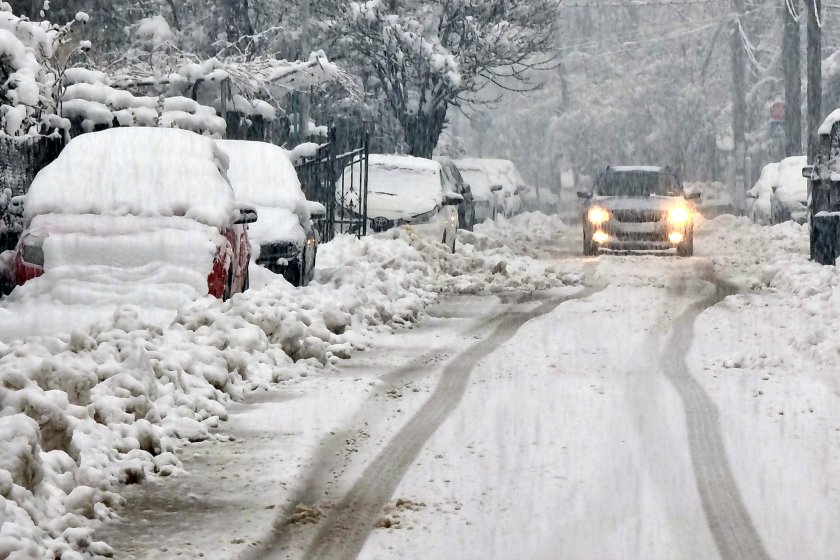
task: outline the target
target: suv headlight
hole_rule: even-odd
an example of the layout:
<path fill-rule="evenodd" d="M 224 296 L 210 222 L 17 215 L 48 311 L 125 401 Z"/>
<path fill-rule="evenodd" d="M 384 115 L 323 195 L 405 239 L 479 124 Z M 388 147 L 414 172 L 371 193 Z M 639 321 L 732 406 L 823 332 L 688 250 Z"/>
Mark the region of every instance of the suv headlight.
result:
<path fill-rule="evenodd" d="M 591 208 L 588 212 L 587 217 L 590 222 L 595 225 L 599 225 L 609 220 L 609 215 L 608 211 L 602 208 L 596 206 Z"/>
<path fill-rule="evenodd" d="M 678 207 L 671 209 L 668 215 L 668 220 L 672 225 L 677 226 L 682 226 L 686 225 L 689 221 L 691 216 L 689 210 L 684 207 Z"/>

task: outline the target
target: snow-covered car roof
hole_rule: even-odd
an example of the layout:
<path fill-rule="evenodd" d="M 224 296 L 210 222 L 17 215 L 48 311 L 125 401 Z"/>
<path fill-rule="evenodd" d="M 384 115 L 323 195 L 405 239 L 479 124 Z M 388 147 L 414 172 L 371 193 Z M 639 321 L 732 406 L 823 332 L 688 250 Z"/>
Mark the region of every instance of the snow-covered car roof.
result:
<path fill-rule="evenodd" d="M 238 201 L 257 206 L 267 206 L 282 207 L 294 210 L 306 200 L 297 174 L 291 162 L 290 152 L 276 145 L 264 142 L 239 140 L 217 140 L 218 145 L 229 155 L 228 176 Z"/>
<path fill-rule="evenodd" d="M 208 225 L 222 227 L 229 224 L 234 207 L 234 194 L 226 176 L 228 157 L 212 139 L 185 130 L 158 128 L 116 128 L 80 135 L 71 140 L 56 160 L 40 171 L 34 180 L 27 195 L 25 210 L 25 218 L 48 213 L 153 216 L 183 216 Z"/>
<path fill-rule="evenodd" d="M 631 165 L 627 165 L 625 166 L 612 166 L 608 169 L 615 172 L 638 172 L 657 173 L 662 172 L 663 168 L 660 166 L 653 166 Z"/>
<path fill-rule="evenodd" d="M 249 226 L 249 236 L 254 244 L 259 245 L 280 241 L 288 241 L 302 243 L 305 239 L 305 233 L 300 221 L 309 219 L 309 213 L 299 179 L 292 163 L 290 152 L 278 146 L 266 142 L 235 140 L 219 140 L 218 144 L 228 155 L 230 160 L 228 175 L 238 201 L 257 207 L 258 221 Z"/>
<path fill-rule="evenodd" d="M 400 155 L 370 154 L 368 164 L 368 216 L 381 216 L 389 219 L 412 216 L 432 210 L 443 201 L 443 186 L 441 180 L 442 169 L 440 163 L 429 159 Z"/>
<path fill-rule="evenodd" d="M 515 165 L 511 160 L 494 158 L 485 158 L 480 160 L 488 172 L 494 184 L 500 184 L 505 191 L 513 193 L 516 188 L 525 184 L 524 180 L 517 169 Z"/>
<path fill-rule="evenodd" d="M 492 196 L 491 188 L 494 184 L 493 179 L 480 158 L 461 158 L 453 161 L 461 173 L 463 178 L 470 186 L 472 194 L 474 199 L 479 201 L 490 200 Z"/>

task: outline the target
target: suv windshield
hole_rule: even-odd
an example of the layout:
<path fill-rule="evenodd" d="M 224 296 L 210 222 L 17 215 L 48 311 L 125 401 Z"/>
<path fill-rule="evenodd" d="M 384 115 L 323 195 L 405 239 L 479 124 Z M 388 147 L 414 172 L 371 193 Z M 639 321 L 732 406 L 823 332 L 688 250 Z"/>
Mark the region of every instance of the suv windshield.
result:
<path fill-rule="evenodd" d="M 595 186 L 595 194 L 603 196 L 622 196 L 633 197 L 656 196 L 679 196 L 683 194 L 675 176 L 661 172 L 641 171 L 623 171 L 617 172 L 613 171 L 602 174 L 598 179 Z"/>

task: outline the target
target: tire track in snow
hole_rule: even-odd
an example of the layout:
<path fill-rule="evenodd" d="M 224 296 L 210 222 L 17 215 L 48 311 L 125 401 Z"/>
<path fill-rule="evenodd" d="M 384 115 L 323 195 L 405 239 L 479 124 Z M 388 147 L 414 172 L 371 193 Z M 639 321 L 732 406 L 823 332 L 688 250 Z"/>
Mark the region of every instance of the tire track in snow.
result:
<path fill-rule="evenodd" d="M 463 332 L 476 332 L 499 322 L 490 334 L 456 355 L 444 364 L 440 381 L 433 392 L 417 412 L 365 469 L 359 479 L 327 517 L 305 556 L 309 558 L 352 558 L 358 554 L 382 509 L 425 443 L 459 403 L 473 366 L 492 349 L 513 336 L 520 326 L 530 319 L 549 312 L 566 300 L 588 297 L 604 288 L 586 288 L 569 296 L 550 299 L 531 312 L 510 312 L 510 305 L 476 322 Z M 336 463 L 336 456 L 345 445 L 346 430 L 323 438 L 318 455 L 307 476 L 287 502 L 287 506 L 277 516 L 270 533 L 258 544 L 239 556 L 240 560 L 261 560 L 269 558 L 291 557 L 293 546 L 302 536 L 293 532 L 292 521 L 299 504 L 316 504 L 323 499 L 326 484 Z M 390 372 L 381 378 L 386 388 L 423 373 L 429 374 L 428 357 L 441 353 L 441 349 L 435 349 Z M 351 424 L 363 424 L 365 416 L 371 409 L 365 409 L 360 417 L 354 419 Z"/>
<path fill-rule="evenodd" d="M 474 366 L 491 351 L 512 338 L 527 321 L 548 313 L 566 301 L 585 298 L 597 292 L 601 288 L 587 288 L 576 294 L 547 301 L 531 312 L 508 313 L 488 337 L 466 349 L 445 365 L 437 387 L 427 401 L 366 468 L 353 486 L 327 517 L 304 556 L 310 559 L 353 559 L 358 555 L 384 506 L 389 501 L 400 482 L 428 440 L 457 407 L 465 391 Z"/>
<path fill-rule="evenodd" d="M 713 293 L 693 304 L 676 319 L 665 350 L 660 358 L 660 365 L 682 400 L 686 418 L 690 454 L 696 483 L 705 517 L 718 551 L 722 560 L 767 560 L 771 559 L 756 529 L 742 498 L 729 464 L 720 427 L 719 413 L 716 405 L 689 371 L 686 360 L 693 338 L 696 319 L 706 309 L 720 302 L 728 295 L 735 293 L 736 289 L 709 273 L 700 276 L 715 287 Z"/>

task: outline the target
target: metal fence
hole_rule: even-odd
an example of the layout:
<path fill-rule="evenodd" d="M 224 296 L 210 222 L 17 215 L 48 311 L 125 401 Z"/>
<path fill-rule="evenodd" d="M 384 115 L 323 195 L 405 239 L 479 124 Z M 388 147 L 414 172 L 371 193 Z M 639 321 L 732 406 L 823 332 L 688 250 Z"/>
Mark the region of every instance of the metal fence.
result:
<path fill-rule="evenodd" d="M 368 171 L 368 137 L 366 133 L 359 141 L 360 146 L 340 154 L 336 154 L 335 129 L 330 131 L 330 141 L 319 146 L 313 155 L 301 159 L 296 168 L 306 199 L 321 202 L 326 210 L 325 217 L 316 223 L 316 228 L 319 232 L 322 242 L 330 241 L 337 233 L 351 233 L 360 237 L 367 234 L 367 193 Z"/>

